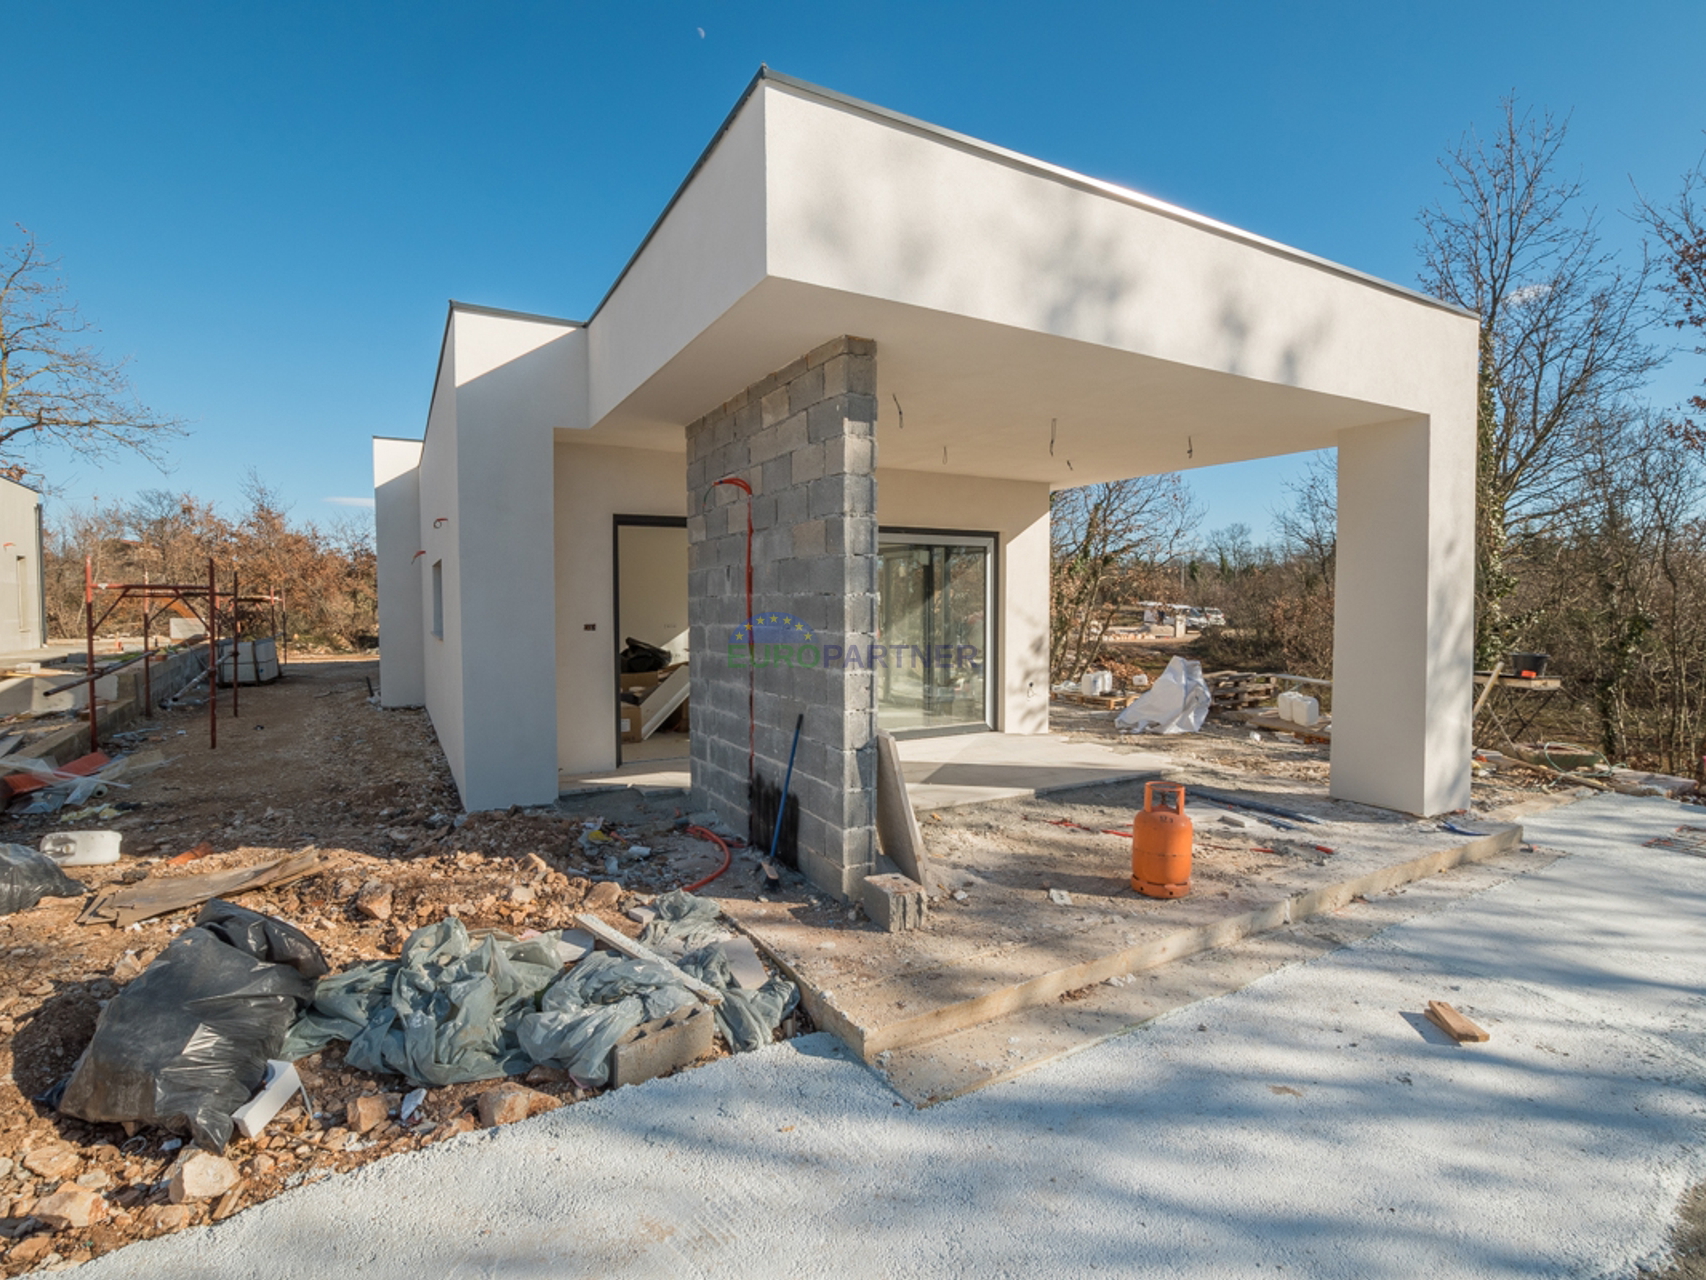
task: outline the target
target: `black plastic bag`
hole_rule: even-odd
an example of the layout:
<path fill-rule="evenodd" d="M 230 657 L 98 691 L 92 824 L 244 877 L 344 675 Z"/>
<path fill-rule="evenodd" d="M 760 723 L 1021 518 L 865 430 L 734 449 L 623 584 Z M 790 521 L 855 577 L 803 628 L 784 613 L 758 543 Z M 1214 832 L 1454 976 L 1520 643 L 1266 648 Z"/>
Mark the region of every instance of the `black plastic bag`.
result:
<path fill-rule="evenodd" d="M 58 1108 L 64 1113 L 97 1123 L 130 1121 L 188 1128 L 197 1146 L 221 1152 L 232 1132 L 231 1113 L 249 1099 L 264 1080 L 267 1059 L 277 1057 L 289 1028 L 312 997 L 316 980 L 329 969 L 314 941 L 291 925 L 216 899 L 204 906 L 194 927 L 174 941 L 102 1011 L 91 1043 L 75 1067 Z"/>
<path fill-rule="evenodd" d="M 0 844 L 0 916 L 31 908 L 44 897 L 71 897 L 84 895 L 88 890 L 85 886 L 67 875 L 52 858 L 28 847 L 14 844 Z"/>

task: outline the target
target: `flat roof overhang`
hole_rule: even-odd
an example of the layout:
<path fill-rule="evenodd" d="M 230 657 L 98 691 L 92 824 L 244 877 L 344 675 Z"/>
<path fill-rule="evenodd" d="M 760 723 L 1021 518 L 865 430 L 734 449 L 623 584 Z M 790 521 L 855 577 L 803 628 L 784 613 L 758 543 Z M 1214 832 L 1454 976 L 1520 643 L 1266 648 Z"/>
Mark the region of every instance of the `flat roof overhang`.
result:
<path fill-rule="evenodd" d="M 586 327 L 588 389 L 584 425 L 558 437 L 679 451 L 685 425 L 824 342 L 847 333 L 877 342 L 880 461 L 886 467 L 1073 485 L 1330 447 L 1346 429 L 1428 415 L 1474 371 L 1476 319 L 1421 295 L 1123 190 L 780 77 L 757 79 Z"/>

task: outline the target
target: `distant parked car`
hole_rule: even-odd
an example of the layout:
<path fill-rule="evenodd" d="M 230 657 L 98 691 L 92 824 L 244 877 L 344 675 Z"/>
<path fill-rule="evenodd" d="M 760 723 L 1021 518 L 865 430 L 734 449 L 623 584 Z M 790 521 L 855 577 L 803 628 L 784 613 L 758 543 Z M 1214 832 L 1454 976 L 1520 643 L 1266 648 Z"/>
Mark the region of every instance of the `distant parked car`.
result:
<path fill-rule="evenodd" d="M 1208 608 L 1203 611 L 1205 625 L 1218 626 L 1226 626 L 1226 620 L 1223 611 L 1217 608 Z"/>

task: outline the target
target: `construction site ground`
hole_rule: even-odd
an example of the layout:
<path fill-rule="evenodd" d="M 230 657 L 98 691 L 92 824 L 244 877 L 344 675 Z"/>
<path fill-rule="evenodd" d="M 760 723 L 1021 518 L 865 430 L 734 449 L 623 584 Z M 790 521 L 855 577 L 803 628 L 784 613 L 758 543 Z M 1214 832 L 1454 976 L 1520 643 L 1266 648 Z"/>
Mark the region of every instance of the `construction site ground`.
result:
<path fill-rule="evenodd" d="M 90 1280 L 306 1280 L 355 1274 L 374 1280 L 446 1276 L 706 1276 L 1129 1275 L 1191 1280 L 1280 1274 L 1324 1280 L 1482 1280 L 1489 1276 L 1696 1277 L 1699 1221 L 1676 1226 L 1688 1187 L 1706 1175 L 1701 986 L 1706 860 L 1648 845 L 1699 811 L 1670 801 L 1609 795 L 1531 814 L 1527 834 L 1553 861 L 1469 886 L 1440 875 L 1372 903 L 1385 927 L 1347 945 L 1298 943 L 1302 925 L 1237 946 L 1283 942 L 1297 960 L 1229 990 L 1211 995 L 1066 1059 L 923 1111 L 907 1106 L 881 1077 L 828 1034 L 803 1037 L 494 1131 L 474 1133 L 297 1190 L 224 1222 L 123 1249 L 88 1266 Z M 1455 1044 L 1423 1016 L 1429 1000 L 1448 1000 L 1490 1033 L 1486 1044 Z M 1224 953 L 1205 953 L 1176 966 L 1227 965 Z"/>
<path fill-rule="evenodd" d="M 471 815 L 462 822 L 451 778 L 423 712 L 380 709 L 369 700 L 374 660 L 293 660 L 285 680 L 241 690 L 241 716 L 233 716 L 225 689 L 218 748 L 209 751 L 205 707 L 168 711 L 106 748 L 160 747 L 172 762 L 109 798 L 130 808 L 65 824 L 53 816 L 0 818 L 0 840 L 35 847 L 46 831 L 98 827 L 123 832 L 120 863 L 69 872 L 93 889 L 136 878 L 162 879 L 269 861 L 313 846 L 331 861 L 327 871 L 286 886 L 238 895 L 239 904 L 286 919 L 314 938 L 334 972 L 361 961 L 394 956 L 411 929 L 456 915 L 468 926 L 517 932 L 571 927 L 585 910 L 632 937 L 641 927 L 623 913 L 638 900 L 705 875 L 721 861 L 716 847 L 675 830 L 680 805 L 611 796 L 600 826 L 654 849 L 644 860 L 629 857 L 620 838 L 583 847 L 589 814 L 546 809 Z M 292 1106 L 253 1143 L 235 1136 L 226 1151 L 244 1175 L 233 1199 L 168 1206 L 163 1179 L 179 1153 L 166 1147 L 177 1135 L 145 1128 L 132 1139 L 119 1125 L 91 1125 L 60 1115 L 34 1099 L 67 1074 L 92 1034 L 100 1008 L 195 919 L 192 908 L 122 928 L 74 923 L 83 900 L 46 897 L 37 907 L 0 919 L 0 1272 L 7 1275 L 102 1253 L 136 1239 L 223 1217 L 301 1184 L 474 1128 L 473 1099 L 500 1080 L 430 1090 L 420 1125 L 390 1123 L 356 1140 L 345 1125 L 346 1106 L 360 1095 L 380 1093 L 394 1112 L 404 1081 L 343 1068 L 341 1043 L 298 1064 L 316 1115 Z M 35 1201 L 72 1179 L 100 1191 L 112 1214 L 87 1229 L 45 1233 L 28 1221 Z M 393 889 L 389 919 L 374 920 L 356 908 L 356 896 L 369 880 Z M 541 1071 L 527 1083 L 563 1105 L 589 1096 L 557 1073 Z M 44 1177 L 42 1154 L 63 1149 L 76 1160 Z M 206 844 L 214 852 L 176 867 L 165 860 Z"/>
<path fill-rule="evenodd" d="M 52 817 L 0 819 L 0 839 L 33 847 L 46 831 L 97 825 L 124 833 L 122 862 L 72 873 L 91 887 L 259 863 L 313 846 L 331 860 L 327 871 L 287 886 L 243 894 L 238 902 L 293 922 L 317 942 L 333 969 L 394 954 L 412 929 L 456 914 L 468 925 L 519 932 L 567 927 L 585 910 L 632 937 L 640 927 L 625 913 L 658 892 L 702 879 L 720 864 L 719 849 L 684 832 L 686 797 L 610 791 L 549 807 L 461 817 L 448 771 L 423 712 L 381 710 L 370 696 L 378 665 L 369 659 L 292 660 L 284 681 L 242 691 L 242 715 L 223 707 L 218 751 L 208 750 L 204 707 L 160 713 L 117 746 L 163 748 L 172 762 L 123 790 L 120 809 L 65 824 Z M 496 1081 L 431 1090 L 419 1125 L 389 1122 L 356 1141 L 342 1119 L 351 1100 L 377 1093 L 393 1104 L 406 1083 L 345 1068 L 340 1044 L 299 1064 L 316 1114 L 290 1108 L 254 1143 L 236 1137 L 227 1151 L 244 1176 L 236 1191 L 216 1201 L 167 1205 L 163 1180 L 177 1155 L 167 1133 L 71 1121 L 34 1099 L 67 1073 L 90 1036 L 101 1007 L 194 919 L 187 910 L 125 928 L 74 924 L 80 902 L 53 898 L 0 921 L 0 1227 L 5 1275 L 86 1259 L 140 1239 L 227 1218 L 292 1188 L 453 1138 L 477 1127 L 472 1101 Z M 901 1095 L 925 1103 L 1035 1067 L 1164 1012 L 1382 928 L 1411 908 L 1472 892 L 1548 856 L 1505 851 L 1489 862 L 1342 907 L 1334 914 L 1264 932 L 1155 970 L 1138 982 L 1085 983 L 989 1024 L 1000 1042 L 954 1044 L 952 1064 L 897 1048 L 883 1065 Z M 1121 840 L 1050 824 L 1058 816 L 1090 826 L 1126 827 L 1140 786 L 1122 791 L 924 813 L 926 838 L 966 897 L 937 903 L 932 943 L 944 961 L 980 950 L 957 926 L 973 924 L 992 939 L 1022 920 L 1033 938 L 1071 949 L 1116 917 L 1122 928 L 1152 911 L 1117 885 L 1127 860 Z M 1181 775 L 1298 805 L 1324 804 L 1325 750 L 1214 727 L 1188 739 L 1143 739 L 1142 750 L 1175 755 Z M 751 854 L 737 852 L 731 870 L 705 890 L 745 922 L 754 908 L 779 907 L 793 926 L 812 931 L 813 963 L 882 965 L 920 941 L 878 933 L 857 911 L 812 892 L 791 875 L 781 896 L 766 892 Z M 1296 847 L 1295 834 L 1218 823 L 1206 812 L 1204 858 L 1192 911 L 1320 873 L 1333 859 Z M 46 1233 L 29 1223 L 29 1210 L 62 1179 L 101 1190 L 112 1213 L 89 1228 Z M 1536 787 L 1478 779 L 1476 810 L 1552 804 Z M 1110 717 L 1056 706 L 1060 730 L 1115 741 Z M 374 920 L 355 906 L 361 886 L 376 879 L 392 887 L 390 917 Z M 561 1107 L 593 1096 L 547 1071 L 529 1081 Z M 178 866 L 166 860 L 205 845 L 213 852 Z M 1050 886 L 1072 895 L 1070 909 L 1048 901 Z M 803 1016 L 783 1033 L 812 1030 Z M 73 1164 L 40 1158 L 66 1150 Z"/>

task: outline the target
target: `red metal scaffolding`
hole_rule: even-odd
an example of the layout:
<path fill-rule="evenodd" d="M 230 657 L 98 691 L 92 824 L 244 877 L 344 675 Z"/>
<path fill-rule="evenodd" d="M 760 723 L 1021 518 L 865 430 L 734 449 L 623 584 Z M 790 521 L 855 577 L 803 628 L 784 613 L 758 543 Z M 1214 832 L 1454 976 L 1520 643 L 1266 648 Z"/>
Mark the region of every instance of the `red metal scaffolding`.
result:
<path fill-rule="evenodd" d="M 151 625 L 155 614 L 174 604 L 181 606 L 205 626 L 208 658 L 209 749 L 217 748 L 217 695 L 219 679 L 219 630 L 221 607 L 229 620 L 233 671 L 231 704 L 233 717 L 238 715 L 244 606 L 266 606 L 270 636 L 281 644 L 281 665 L 286 659 L 282 594 L 269 589 L 266 595 L 241 596 L 238 572 L 233 569 L 230 592 L 220 594 L 213 560 L 209 557 L 207 584 L 133 583 L 95 583 L 91 558 L 85 561 L 85 608 L 87 632 L 86 673 L 83 679 L 58 686 L 56 690 L 88 685 L 89 751 L 98 750 L 96 681 L 141 661 L 144 675 L 144 701 L 152 715 L 151 665 L 153 660 Z M 143 654 L 101 669 L 95 665 L 95 642 L 98 629 L 128 600 L 142 603 Z M 117 593 L 97 618 L 95 608 L 97 592 Z M 205 614 L 196 606 L 198 601 L 205 605 Z M 258 676 L 259 658 L 254 659 Z"/>

